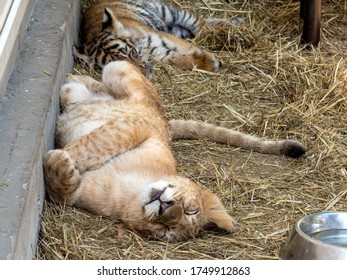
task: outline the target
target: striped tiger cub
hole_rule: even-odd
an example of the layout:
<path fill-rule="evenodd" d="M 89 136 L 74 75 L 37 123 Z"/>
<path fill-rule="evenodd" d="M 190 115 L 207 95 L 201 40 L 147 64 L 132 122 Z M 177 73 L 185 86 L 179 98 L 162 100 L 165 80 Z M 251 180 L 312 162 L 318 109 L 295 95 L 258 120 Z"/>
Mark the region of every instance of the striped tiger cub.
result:
<path fill-rule="evenodd" d="M 192 11 L 184 10 L 172 3 L 167 3 L 157 0 L 115 0 L 111 1 L 98 1 L 86 10 L 82 17 L 81 28 L 81 42 L 83 47 L 78 50 L 74 48 L 74 55 L 86 62 L 91 66 L 97 69 L 102 69 L 108 62 L 119 60 L 125 60 L 136 65 L 146 73 L 150 61 L 158 61 L 176 66 L 181 69 L 188 70 L 196 68 L 217 73 L 221 67 L 221 63 L 214 54 L 198 47 L 183 39 L 195 37 L 205 24 L 214 25 L 227 21 L 223 19 L 205 19 Z"/>

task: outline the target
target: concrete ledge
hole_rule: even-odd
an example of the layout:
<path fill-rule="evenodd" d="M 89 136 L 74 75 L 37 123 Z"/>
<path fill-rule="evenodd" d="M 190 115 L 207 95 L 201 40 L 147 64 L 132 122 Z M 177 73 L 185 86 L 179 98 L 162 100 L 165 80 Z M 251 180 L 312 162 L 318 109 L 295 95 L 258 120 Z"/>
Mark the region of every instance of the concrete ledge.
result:
<path fill-rule="evenodd" d="M 71 46 L 76 39 L 79 22 L 80 6 L 80 0 L 37 0 L 33 12 L 28 29 L 24 34 L 15 66 L 2 101 L 0 105 L 0 250 L 0 259 L 34 259 L 38 237 L 40 217 L 44 198 L 44 189 L 42 165 L 42 158 L 46 151 L 53 148 L 55 123 L 59 105 L 58 93 L 67 73 L 71 71 L 73 62 L 71 51 Z"/>

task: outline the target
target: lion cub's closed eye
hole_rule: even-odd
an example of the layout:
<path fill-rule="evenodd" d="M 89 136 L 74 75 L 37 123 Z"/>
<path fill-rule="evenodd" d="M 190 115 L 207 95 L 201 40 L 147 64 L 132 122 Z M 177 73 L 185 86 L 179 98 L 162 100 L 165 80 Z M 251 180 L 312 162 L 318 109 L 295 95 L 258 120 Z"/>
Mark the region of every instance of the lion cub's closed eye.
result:
<path fill-rule="evenodd" d="M 62 87 L 60 95 L 63 112 L 57 119 L 56 139 L 59 146 L 45 155 L 44 168 L 46 187 L 48 193 L 52 199 L 73 206 L 84 208 L 97 214 L 111 217 L 121 222 L 120 232 L 135 231 L 141 234 L 171 241 L 184 240 L 198 235 L 205 226 L 213 226 L 231 233 L 235 228 L 236 222 L 229 214 L 217 196 L 206 188 L 178 174 L 170 144 L 171 138 L 204 139 L 225 143 L 265 153 L 282 154 L 297 157 L 304 153 L 305 149 L 299 142 L 288 140 L 278 141 L 264 140 L 232 130 L 194 121 L 175 120 L 167 121 L 158 95 L 153 85 L 134 65 L 124 61 L 111 62 L 104 68 L 101 83 L 87 76 L 69 76 L 69 82 Z"/>

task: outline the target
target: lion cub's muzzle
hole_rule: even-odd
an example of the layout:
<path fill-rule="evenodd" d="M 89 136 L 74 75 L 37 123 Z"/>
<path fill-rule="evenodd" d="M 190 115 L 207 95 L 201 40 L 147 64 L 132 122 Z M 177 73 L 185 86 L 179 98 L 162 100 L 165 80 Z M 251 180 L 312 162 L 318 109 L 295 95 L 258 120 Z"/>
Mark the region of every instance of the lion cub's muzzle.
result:
<path fill-rule="evenodd" d="M 159 210 L 158 212 L 159 216 L 162 216 L 167 209 L 175 205 L 175 202 L 173 201 L 161 201 L 159 197 L 160 206 L 159 204 Z"/>
<path fill-rule="evenodd" d="M 174 204 L 165 210 L 159 217 L 160 222 L 161 222 L 168 226 L 175 224 L 180 220 L 183 214 L 183 208 L 179 205 L 174 203 Z"/>
<path fill-rule="evenodd" d="M 160 221 L 161 222 L 167 225 L 173 224 L 180 220 L 182 216 L 183 212 L 183 208 L 173 200 L 169 200 L 165 201 L 161 198 L 162 194 L 165 192 L 166 188 L 163 190 L 153 190 L 150 196 L 151 203 L 152 202 L 158 199 L 159 204 L 158 211 L 158 217 Z"/>

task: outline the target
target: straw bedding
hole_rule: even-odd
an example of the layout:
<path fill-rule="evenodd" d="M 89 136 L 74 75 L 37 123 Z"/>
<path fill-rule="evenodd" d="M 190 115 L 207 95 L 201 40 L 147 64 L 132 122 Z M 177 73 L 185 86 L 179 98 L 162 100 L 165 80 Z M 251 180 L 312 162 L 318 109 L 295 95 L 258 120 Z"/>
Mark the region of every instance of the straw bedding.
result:
<path fill-rule="evenodd" d="M 91 214 L 83 210 L 57 205 L 47 200 L 43 211 L 37 259 L 278 259 L 292 225 L 303 215 L 321 211 L 338 211 L 347 210 L 347 74 L 346 66 L 347 48 L 347 1 L 322 1 L 322 30 L 320 46 L 310 50 L 300 43 L 302 22 L 299 17 L 299 1 L 250 1 L 197 0 L 193 1 L 174 1 L 184 7 L 192 7 L 207 17 L 245 18 L 240 25 L 205 29 L 194 39 L 195 43 L 215 52 L 223 63 L 223 70 L 217 74 L 200 71 L 181 71 L 167 65 L 155 65 L 153 81 L 160 94 L 166 109 L 168 117 L 201 120 L 271 139 L 295 138 L 304 143 L 308 151 L 304 158 L 296 159 L 259 154 L 224 145 L 200 141 L 180 141 L 172 143 L 180 173 L 208 187 L 221 198 L 228 210 L 239 222 L 239 229 L 234 234 L 206 231 L 194 239 L 179 243 L 167 243 L 154 240 L 147 240 L 135 235 L 125 241 L 117 240 L 115 230 L 118 222 Z M 83 65 L 76 63 L 74 71 L 78 73 L 97 75 Z"/>

